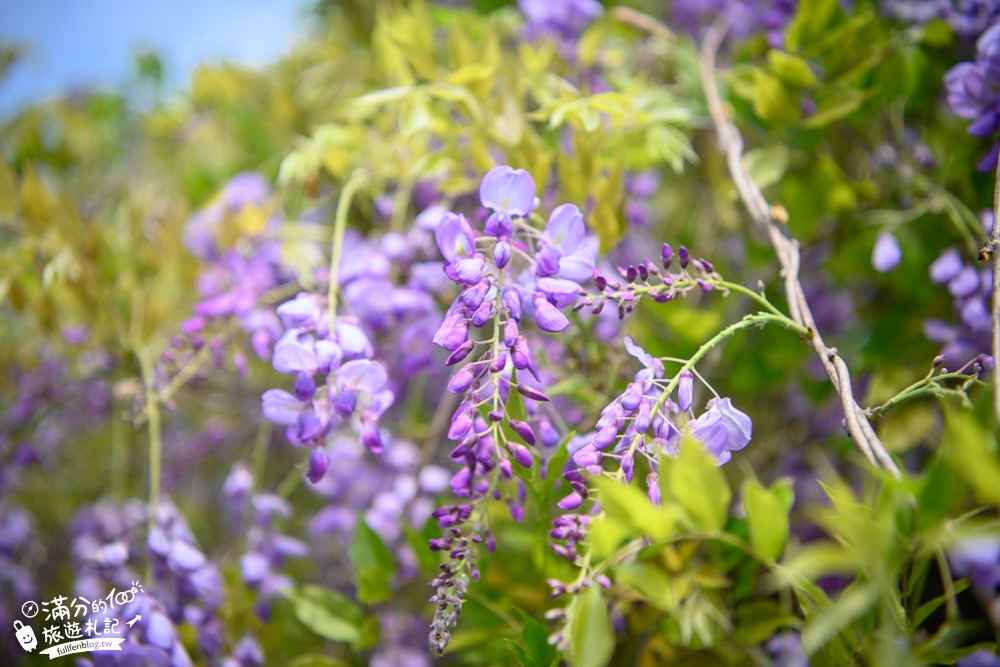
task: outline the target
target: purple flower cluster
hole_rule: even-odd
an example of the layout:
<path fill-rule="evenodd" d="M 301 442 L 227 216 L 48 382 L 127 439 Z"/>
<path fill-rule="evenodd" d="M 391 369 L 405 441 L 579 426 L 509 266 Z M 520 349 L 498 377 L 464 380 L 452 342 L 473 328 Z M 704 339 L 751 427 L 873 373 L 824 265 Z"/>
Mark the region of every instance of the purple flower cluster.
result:
<path fill-rule="evenodd" d="M 267 359 L 274 341 L 281 335 L 281 326 L 272 309 L 261 304 L 261 297 L 271 290 L 292 280 L 294 276 L 281 263 L 281 246 L 274 233 L 281 223 L 280 217 L 271 212 L 269 206 L 271 191 L 268 182 L 261 175 L 247 172 L 234 176 L 214 201 L 191 216 L 185 226 L 184 241 L 190 251 L 204 263 L 195 285 L 201 299 L 194 305 L 194 316 L 182 323 L 181 332 L 189 337 L 190 346 L 196 351 L 205 344 L 205 336 L 212 324 L 222 320 L 234 319 L 247 335 L 258 358 Z M 165 351 L 162 362 L 184 364 L 194 352 L 185 350 L 184 339 L 178 339 L 171 350 Z M 210 342 L 216 364 L 221 365 L 226 350 L 220 337 Z M 247 360 L 242 350 L 236 349 L 232 355 L 234 365 L 242 375 L 247 372 Z"/>
<path fill-rule="evenodd" d="M 232 515 L 241 516 L 248 504 L 253 517 L 245 539 L 246 549 L 240 558 L 241 575 L 244 583 L 258 594 L 259 599 L 255 609 L 258 616 L 264 620 L 270 617 L 270 600 L 294 585 L 292 579 L 281 571 L 288 559 L 308 556 L 308 548 L 304 542 L 279 532 L 275 524 L 278 520 L 291 518 L 292 508 L 288 501 L 274 494 L 262 493 L 252 495 L 252 477 L 246 465 L 239 462 L 231 471 L 222 487 L 227 507 Z"/>
<path fill-rule="evenodd" d="M 994 0 L 885 0 L 882 4 L 886 14 L 904 23 L 923 25 L 937 19 L 947 22 L 958 35 L 966 39 L 975 39 L 1000 17 L 1000 5 Z"/>
<path fill-rule="evenodd" d="M 328 504 L 309 521 L 310 532 L 318 536 L 328 535 L 336 537 L 336 544 L 348 544 L 359 515 L 375 531 L 395 554 L 401 578 L 415 575 L 417 571 L 416 558 L 405 539 L 404 527 L 408 525 L 418 530 L 425 524 L 434 508 L 433 497 L 447 489 L 450 473 L 444 468 L 434 465 L 421 465 L 419 450 L 409 442 L 396 438 L 387 447 L 384 455 L 375 460 L 365 455 L 366 451 L 356 439 L 341 435 L 333 438 L 328 446 L 332 465 L 326 476 L 310 489 L 325 499 Z"/>
<path fill-rule="evenodd" d="M 338 269 L 338 280 L 346 303 L 363 328 L 377 341 L 382 339 L 388 343 L 378 348 L 378 356 L 394 369 L 394 381 L 409 378 L 434 367 L 432 350 L 426 343 L 438 326 L 441 317 L 436 296 L 447 288 L 448 280 L 441 274 L 439 261 L 427 261 L 436 251 L 432 232 L 421 226 L 421 222 L 434 219 L 435 210 L 430 210 L 409 233 L 389 232 L 378 238 L 366 238 L 350 231 L 345 235 L 345 250 Z"/>
<path fill-rule="evenodd" d="M 442 574 L 430 583 L 438 590 L 432 600 L 438 604 L 430 641 L 440 652 L 447 645 L 470 578 L 478 578 L 473 545 L 485 541 L 488 550 L 493 548 L 493 539 L 482 523 L 488 497 L 502 498 L 501 481 L 514 479 L 513 464 L 529 468 L 535 460 L 531 449 L 539 443 L 538 432 L 551 441 L 551 423 L 538 416 L 534 424 L 509 416 L 508 405 L 513 389 L 527 401 L 529 415 L 539 415 L 531 404 L 550 400 L 527 376 L 540 380 L 529 340 L 522 331 L 531 317 L 542 332 L 559 333 L 570 325 L 562 310 L 577 300 L 581 286 L 593 273 L 596 258 L 588 245 L 582 212 L 571 203 L 555 207 L 542 230 L 532 225 L 535 204 L 535 181 L 527 172 L 500 165 L 486 174 L 480 188 L 480 200 L 486 211 L 482 232 L 473 227 L 463 214 L 444 213 L 434 232 L 443 258 L 445 275 L 462 288 L 432 340 L 450 353 L 445 365 L 463 364 L 448 383 L 447 390 L 463 397 L 453 414 L 447 437 L 459 443 L 450 456 L 463 466 L 451 479 L 451 490 L 466 502 L 439 509 L 433 514 L 446 534 L 431 543 L 432 550 L 449 552 L 450 561 L 442 566 Z M 508 496 L 507 502 L 516 521 L 523 517 L 523 486 Z M 476 331 L 492 334 L 477 339 Z"/>
<path fill-rule="evenodd" d="M 962 118 L 972 120 L 966 131 L 973 137 L 994 137 L 1000 129 L 1000 36 L 1000 23 L 995 23 L 980 36 L 976 43 L 976 61 L 960 63 L 947 72 L 944 80 L 948 94 L 948 102 L 955 114 Z M 990 172 L 995 170 L 1000 152 L 1000 141 L 996 141 L 990 150 L 977 165 L 979 171 Z"/>
<path fill-rule="evenodd" d="M 781 49 L 784 43 L 784 29 L 794 15 L 797 7 L 797 0 L 677 0 L 673 6 L 673 24 L 694 36 L 704 27 L 721 15 L 726 15 L 731 36 L 737 39 L 744 39 L 759 34 L 763 34 L 772 48 Z"/>
<path fill-rule="evenodd" d="M 126 638 L 121 653 L 93 654 L 89 664 L 99 667 L 135 664 L 160 664 L 171 667 L 187 667 L 194 664 L 179 638 L 179 625 L 186 623 L 197 629 L 200 649 L 209 657 L 218 655 L 222 642 L 222 625 L 215 612 L 223 601 L 222 581 L 218 567 L 202 553 L 182 515 L 170 503 L 162 503 L 158 509 L 145 548 L 154 577 L 153 582 L 143 582 L 144 592 L 138 595 L 119 612 L 107 612 L 130 618 L 141 614 L 144 622 L 121 629 Z M 109 585 L 124 589 L 143 578 L 129 563 L 143 551 L 136 538 L 146 524 L 146 505 L 139 501 L 130 501 L 121 506 L 108 502 L 102 502 L 78 511 L 72 526 L 72 550 L 79 564 L 79 574 L 73 592 L 90 600 L 100 600 L 108 593 Z"/>
<path fill-rule="evenodd" d="M 361 441 L 372 453 L 381 453 L 384 447 L 378 420 L 395 399 L 394 392 L 388 388 L 388 375 L 384 364 L 372 359 L 374 346 L 355 318 L 342 316 L 336 319 L 332 329 L 326 299 L 309 293 L 300 293 L 297 297 L 280 305 L 276 311 L 286 331 L 274 345 L 272 364 L 279 372 L 295 375 L 293 392 L 273 388 L 262 395 L 263 416 L 273 423 L 286 426 L 286 435 L 292 444 L 310 449 L 308 479 L 315 484 L 329 470 L 330 460 L 323 446 L 331 433 L 351 424 L 359 431 Z"/>
<path fill-rule="evenodd" d="M 948 248 L 930 265 L 929 272 L 931 280 L 938 285 L 945 286 L 954 299 L 958 322 L 953 324 L 936 319 L 927 320 L 924 325 L 924 334 L 930 340 L 943 345 L 942 353 L 948 361 L 962 363 L 990 350 L 990 335 L 992 328 L 991 306 L 992 284 L 992 269 L 982 268 L 964 260 L 960 251 L 955 248 Z M 990 215 L 983 220 L 987 226 L 987 234 L 992 223 Z"/>
<path fill-rule="evenodd" d="M 574 44 L 588 24 L 603 13 L 603 6 L 596 0 L 518 0 L 517 5 L 528 21 L 527 30 L 529 38 L 550 34 L 568 44 Z"/>
<path fill-rule="evenodd" d="M 36 587 L 34 574 L 27 565 L 32 562 L 36 539 L 34 520 L 27 510 L 6 502 L 0 502 L 0 623 L 5 627 L 12 627 L 16 612 L 26 600 L 35 599 Z M 5 633 L 0 643 L 0 652 L 7 655 L 14 655 L 20 650 L 12 633 Z"/>
<path fill-rule="evenodd" d="M 709 400 L 704 411 L 696 417 L 693 411 L 695 374 L 684 369 L 669 381 L 664 380 L 663 361 L 648 354 L 626 336 L 625 348 L 644 365 L 623 392 L 603 410 L 593 433 L 577 441 L 571 448 L 573 462 L 580 468 L 563 473 L 571 490 L 558 504 L 561 509 L 571 512 L 580 508 L 589 496 L 583 472 L 595 475 L 605 474 L 604 465 L 606 457 L 617 460 L 619 468 L 615 476 L 629 484 L 633 479 L 636 456 L 646 456 L 651 471 L 646 480 L 649 497 L 654 503 L 659 504 L 658 467 L 660 454 L 675 455 L 683 438 L 687 435 L 698 440 L 720 465 L 730 461 L 733 452 L 745 447 L 752 437 L 752 423 L 748 416 L 734 407 L 730 398 L 715 397 Z M 551 538 L 564 542 L 551 545 L 562 558 L 575 563 L 577 556 L 576 545 L 582 541 L 587 521 L 577 513 L 555 519 Z M 668 394 L 676 388 L 676 402 Z"/>
<path fill-rule="evenodd" d="M 10 396 L 0 396 L 0 458 L 25 466 L 54 459 L 57 450 L 67 437 L 77 437 L 107 424 L 111 402 L 111 387 L 106 378 L 112 362 L 103 354 L 84 354 L 73 363 L 52 353 L 44 353 L 36 367 L 29 369 L 12 369 L 8 377 L 15 390 Z M 15 485 L 18 477 L 12 474 L 17 468 L 3 465 L 0 469 L 0 489 Z"/>

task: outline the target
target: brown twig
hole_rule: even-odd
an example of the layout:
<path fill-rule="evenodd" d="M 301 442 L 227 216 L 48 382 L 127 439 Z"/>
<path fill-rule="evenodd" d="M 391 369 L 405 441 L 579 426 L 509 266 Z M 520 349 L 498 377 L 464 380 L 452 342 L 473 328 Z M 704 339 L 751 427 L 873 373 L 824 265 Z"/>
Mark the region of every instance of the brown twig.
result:
<path fill-rule="evenodd" d="M 742 162 L 743 140 L 739 131 L 728 117 L 716 85 L 716 55 L 729 28 L 724 18 L 719 18 L 708 31 L 701 47 L 701 67 L 702 83 L 711 117 L 732 178 L 742 200 L 755 223 L 768 237 L 775 250 L 782 269 L 785 290 L 792 319 L 811 332 L 810 341 L 841 398 L 845 416 L 845 426 L 862 453 L 876 466 L 880 465 L 897 477 L 901 476 L 899 469 L 870 424 L 864 411 L 854 398 L 847 365 L 834 348 L 827 347 L 817 328 L 798 276 L 800 261 L 799 244 L 773 216 L 772 209 Z"/>

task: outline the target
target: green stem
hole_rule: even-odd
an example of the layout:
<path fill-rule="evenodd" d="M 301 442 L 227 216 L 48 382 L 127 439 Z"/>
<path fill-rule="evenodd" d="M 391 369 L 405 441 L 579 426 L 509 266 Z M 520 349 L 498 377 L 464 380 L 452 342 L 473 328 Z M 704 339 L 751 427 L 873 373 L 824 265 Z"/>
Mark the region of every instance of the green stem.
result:
<path fill-rule="evenodd" d="M 140 360 L 145 387 L 146 407 L 148 420 L 149 448 L 149 485 L 148 508 L 148 528 L 150 532 L 154 529 L 156 512 L 159 502 L 161 484 L 162 448 L 160 410 L 160 399 L 154 383 L 154 369 L 151 352 L 148 348 L 141 354 Z"/>
<path fill-rule="evenodd" d="M 793 330 L 806 338 L 810 335 L 808 329 L 799 325 L 783 314 L 759 313 L 748 315 L 722 330 L 713 337 L 704 343 L 674 375 L 652 409 L 653 415 L 659 410 L 676 388 L 682 372 L 691 369 L 712 349 L 722 341 L 741 330 L 771 323 L 776 323 Z"/>
<path fill-rule="evenodd" d="M 334 228 L 331 255 L 328 298 L 330 335 L 334 334 L 335 328 L 337 304 L 339 285 L 338 269 L 343 249 L 343 242 L 347 224 L 347 216 L 354 196 L 364 180 L 364 174 L 360 171 L 355 171 L 344 185 L 339 198 L 335 215 Z"/>
<path fill-rule="evenodd" d="M 869 420 L 874 420 L 882 416 L 894 407 L 922 397 L 945 397 L 954 396 L 960 400 L 966 395 L 961 390 L 942 387 L 937 382 L 950 379 L 967 381 L 971 379 L 977 381 L 976 376 L 953 372 L 925 378 L 907 387 L 878 407 L 868 409 L 867 413 Z"/>

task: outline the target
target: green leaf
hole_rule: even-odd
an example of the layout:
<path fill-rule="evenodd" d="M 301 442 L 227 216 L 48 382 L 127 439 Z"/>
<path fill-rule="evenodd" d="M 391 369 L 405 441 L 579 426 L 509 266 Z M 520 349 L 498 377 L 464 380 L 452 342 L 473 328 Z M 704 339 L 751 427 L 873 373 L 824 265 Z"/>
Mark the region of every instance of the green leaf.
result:
<path fill-rule="evenodd" d="M 810 656 L 833 639 L 844 629 L 864 614 L 877 602 L 879 595 L 877 588 L 873 586 L 860 586 L 848 588 L 831 608 L 822 610 L 807 621 L 803 628 L 801 639 L 803 647 Z"/>
<path fill-rule="evenodd" d="M 641 534 L 659 540 L 674 534 L 679 517 L 675 514 L 661 509 L 653 505 L 646 494 L 626 484 L 617 482 L 602 476 L 592 480 L 599 491 L 601 507 L 613 520 L 620 521 L 632 527 Z"/>
<path fill-rule="evenodd" d="M 801 87 L 811 87 L 817 84 L 815 75 L 808 62 L 803 58 L 772 49 L 767 55 L 768 65 L 772 73 L 788 84 Z"/>
<path fill-rule="evenodd" d="M 661 459 L 660 475 L 666 474 L 670 494 L 684 507 L 696 526 L 711 532 L 721 531 L 726 524 L 732 492 L 724 475 L 713 458 L 696 439 L 686 438 L 680 448 L 680 454 L 676 460 Z"/>
<path fill-rule="evenodd" d="M 539 667 L 547 667 L 555 660 L 557 653 L 556 647 L 548 643 L 549 632 L 541 624 L 521 609 L 517 609 L 524 624 L 522 636 L 529 655 Z"/>
<path fill-rule="evenodd" d="M 753 111 L 761 120 L 777 124 L 790 124 L 798 120 L 801 114 L 801 110 L 795 98 L 781 79 L 763 70 L 756 70 L 752 101 Z"/>
<path fill-rule="evenodd" d="M 350 547 L 350 552 L 355 571 L 358 588 L 358 600 L 364 604 L 374 604 L 388 599 L 392 595 L 391 582 L 396 570 L 395 559 L 378 534 L 371 529 L 360 515 L 359 515 Z"/>
<path fill-rule="evenodd" d="M 977 501 L 1000 507 L 1000 460 L 998 460 L 996 438 L 978 422 L 970 411 L 943 403 L 942 410 L 944 416 L 946 456 L 956 471 L 965 478 L 966 482 L 971 486 Z"/>
<path fill-rule="evenodd" d="M 743 156 L 744 165 L 757 185 L 762 190 L 779 182 L 789 167 L 790 156 L 788 147 L 783 144 L 773 144 L 766 146 L 761 146 L 747 151 Z"/>
<path fill-rule="evenodd" d="M 606 605 L 598 586 L 591 586 L 575 598 L 568 611 L 569 661 L 573 667 L 604 667 L 608 665 L 614 652 L 615 642 L 613 629 Z"/>
<path fill-rule="evenodd" d="M 514 653 L 519 665 L 522 667 L 538 667 L 538 663 L 528 655 L 525 649 L 510 639 L 504 639 Z"/>
<path fill-rule="evenodd" d="M 416 88 L 412 86 L 400 86 L 377 90 L 366 94 L 352 100 L 351 104 L 358 106 L 376 106 L 405 99 L 413 93 Z"/>
<path fill-rule="evenodd" d="M 801 0 L 798 4 L 796 13 L 786 31 L 786 46 L 792 51 L 808 48 L 812 44 L 817 42 L 827 30 L 838 9 L 838 0 Z"/>
<path fill-rule="evenodd" d="M 335 641 L 351 644 L 358 644 L 361 639 L 360 625 L 363 617 L 360 609 L 351 601 L 335 591 L 321 586 L 310 585 L 286 593 L 292 604 L 294 614 L 299 621 L 319 636 Z"/>
<path fill-rule="evenodd" d="M 677 609 L 677 601 L 672 581 L 664 570 L 649 563 L 640 562 L 620 567 L 617 573 L 616 580 L 631 586 L 644 596 L 649 603 L 665 611 L 672 612 Z"/>
<path fill-rule="evenodd" d="M 744 505 L 748 522 L 751 542 L 759 555 L 768 561 L 773 561 L 781 554 L 787 540 L 789 531 L 788 512 L 776 494 L 765 488 L 755 479 L 748 479 L 743 488 Z"/>

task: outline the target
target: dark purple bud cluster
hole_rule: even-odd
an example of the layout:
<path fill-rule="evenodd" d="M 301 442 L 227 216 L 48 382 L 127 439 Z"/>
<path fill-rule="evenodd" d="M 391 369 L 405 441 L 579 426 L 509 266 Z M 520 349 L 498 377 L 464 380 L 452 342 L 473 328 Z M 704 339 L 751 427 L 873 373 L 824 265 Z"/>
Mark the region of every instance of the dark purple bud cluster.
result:
<path fill-rule="evenodd" d="M 515 494 L 508 490 L 515 466 L 532 467 L 537 446 L 553 446 L 560 438 L 549 420 L 539 413 L 534 405 L 548 402 L 526 330 L 528 314 L 542 332 L 559 333 L 571 324 L 562 310 L 573 303 L 595 267 L 592 237 L 587 236 L 581 211 L 570 203 L 554 209 L 543 230 L 532 227 L 530 217 L 535 204 L 535 184 L 529 173 L 501 165 L 487 173 L 479 191 L 485 219 L 483 234 L 478 233 L 462 214 L 444 213 L 435 231 L 446 275 L 462 288 L 432 340 L 450 353 L 444 364 L 459 367 L 446 386 L 448 391 L 463 397 L 452 415 L 447 438 L 458 443 L 449 456 L 463 467 L 451 478 L 452 492 L 469 503 L 436 516 L 446 536 L 432 543 L 432 549 L 450 551 L 452 563 L 444 578 L 455 582 L 461 573 L 475 574 L 471 544 L 485 541 L 490 548 L 493 539 L 468 517 L 481 511 L 490 498 L 505 499 L 515 520 L 522 519 L 525 488 L 518 481 Z M 446 633 L 456 608 L 454 602 L 445 602 L 434 633 L 439 651 L 446 643 Z M 514 389 L 525 401 L 528 420 L 512 418 L 507 409 Z M 478 339 L 473 332 L 490 332 Z"/>
<path fill-rule="evenodd" d="M 608 304 L 617 308 L 619 319 L 623 319 L 634 310 L 643 297 L 648 297 L 659 303 L 664 303 L 695 290 L 707 293 L 716 288 L 715 282 L 720 279 L 710 261 L 692 256 L 686 247 L 681 246 L 676 254 L 670 244 L 664 243 L 661 249 L 660 262 L 662 269 L 649 259 L 623 267 L 616 267 L 620 279 L 605 276 L 595 270 L 593 281 L 599 292 L 593 295 L 581 289 L 580 296 L 574 307 L 574 311 L 589 308 L 593 314 L 600 314 Z"/>
<path fill-rule="evenodd" d="M 475 563 L 475 553 L 472 543 L 483 541 L 478 532 L 473 532 L 471 537 L 464 536 L 460 526 L 467 524 L 472 516 L 473 508 L 467 504 L 439 508 L 432 514 L 446 531 L 445 537 L 431 541 L 430 548 L 434 551 L 449 551 L 449 560 L 439 566 L 440 574 L 429 582 L 429 586 L 435 588 L 435 594 L 429 600 L 437 605 L 429 636 L 429 644 L 441 655 L 451 640 L 451 632 L 457 624 L 468 589 L 470 579 L 478 581 L 480 575 Z M 488 547 L 492 551 L 493 539 L 488 530 L 483 533 Z"/>

